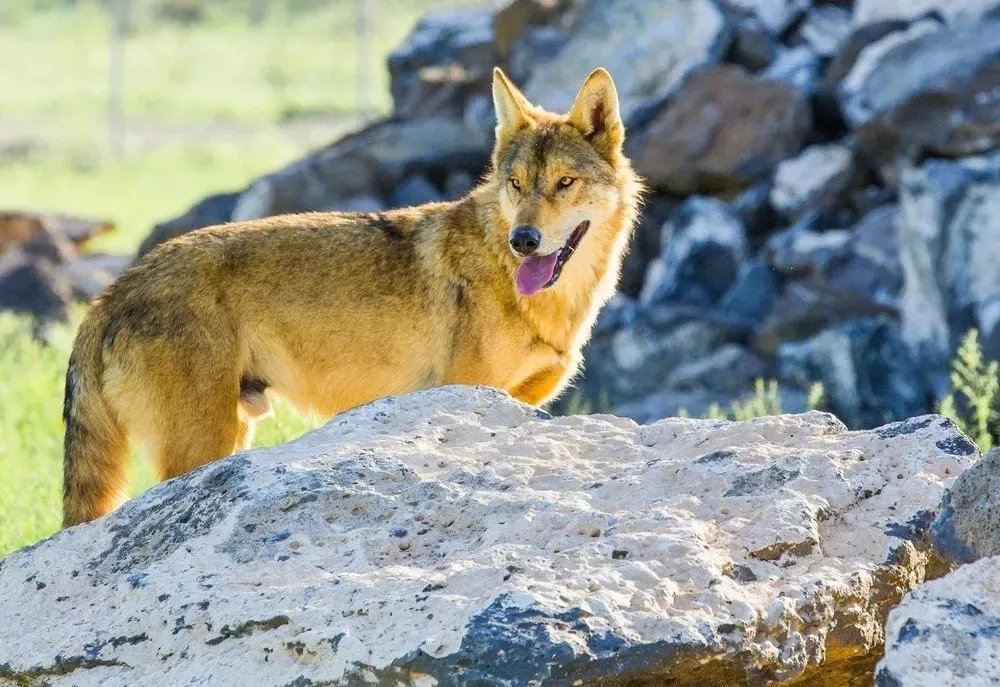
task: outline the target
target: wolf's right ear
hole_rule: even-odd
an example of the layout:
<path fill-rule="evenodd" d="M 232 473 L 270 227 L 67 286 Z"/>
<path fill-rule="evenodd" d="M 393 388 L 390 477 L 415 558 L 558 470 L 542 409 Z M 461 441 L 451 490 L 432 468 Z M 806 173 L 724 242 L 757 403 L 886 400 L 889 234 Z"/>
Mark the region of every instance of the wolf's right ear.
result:
<path fill-rule="evenodd" d="M 618 94 L 611 76 L 604 68 L 597 68 L 587 78 L 578 93 L 568 117 L 570 122 L 603 154 L 607 156 L 613 155 L 620 151 L 624 141 L 624 128 L 621 118 Z"/>
<path fill-rule="evenodd" d="M 501 140 L 504 134 L 511 134 L 526 126 L 530 121 L 526 112 L 528 105 L 527 100 L 509 80 L 499 67 L 495 67 L 493 71 L 493 82 L 492 87 L 493 99 L 497 117 L 497 140 Z"/>

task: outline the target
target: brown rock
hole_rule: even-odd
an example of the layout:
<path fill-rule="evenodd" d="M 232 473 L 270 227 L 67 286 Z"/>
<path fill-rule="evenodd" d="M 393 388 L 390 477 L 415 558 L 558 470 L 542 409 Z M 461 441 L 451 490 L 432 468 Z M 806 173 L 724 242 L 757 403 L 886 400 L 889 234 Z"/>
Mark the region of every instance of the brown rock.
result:
<path fill-rule="evenodd" d="M 114 224 L 110 221 L 79 217 L 56 213 L 40 213 L 17 211 L 2 211 L 0 215 L 0 255 L 17 246 L 23 247 L 30 254 L 42 256 L 59 263 L 72 258 L 76 253 L 76 249 L 89 239 L 114 229 Z"/>
<path fill-rule="evenodd" d="M 777 163 L 799 151 L 811 127 L 811 117 L 807 99 L 794 89 L 777 82 L 753 77 L 738 67 L 720 66 L 705 69 L 696 74 L 684 85 L 674 101 L 651 123 L 646 141 L 637 159 L 637 169 L 655 187 L 674 193 L 689 194 L 700 192 L 730 192 L 743 189 L 770 172 Z"/>
<path fill-rule="evenodd" d="M 764 323 L 754 340 L 752 349 L 766 356 L 772 356 L 783 342 L 803 340 L 824 330 L 853 320 L 883 317 L 893 320 L 898 319 L 898 311 L 892 307 L 874 302 L 868 296 L 846 289 L 839 289 L 822 283 L 818 280 L 791 283 L 782 294 L 772 313 Z"/>
<path fill-rule="evenodd" d="M 532 26 L 549 23 L 563 8 L 568 3 L 563 0 L 514 0 L 495 14 L 492 20 L 497 52 L 503 59 L 509 57 L 512 45 L 521 37 L 526 29 Z"/>

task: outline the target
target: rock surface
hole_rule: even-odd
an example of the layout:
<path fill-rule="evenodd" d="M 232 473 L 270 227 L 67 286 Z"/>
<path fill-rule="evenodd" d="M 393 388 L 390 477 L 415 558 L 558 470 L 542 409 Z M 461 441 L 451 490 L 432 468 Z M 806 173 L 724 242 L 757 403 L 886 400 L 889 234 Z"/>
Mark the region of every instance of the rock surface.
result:
<path fill-rule="evenodd" d="M 748 249 L 745 231 L 737 217 L 727 205 L 715 199 L 700 197 L 691 197 L 664 226 L 661 244 L 664 248 L 661 256 L 649 265 L 641 300 L 645 303 L 679 303 L 691 305 L 713 305 L 730 287 L 736 279 Z"/>
<path fill-rule="evenodd" d="M 992 360 L 1000 354 L 1000 272 L 995 268 L 1000 261 L 1000 234 L 996 222 L 1000 214 L 1000 152 L 991 155 L 954 161 L 933 159 L 918 168 L 906 170 L 903 176 L 899 222 L 900 255 L 904 274 L 903 305 L 903 334 L 939 393 L 947 385 L 946 375 L 953 347 L 969 328 L 976 327 L 980 330 L 985 351 Z"/>
<path fill-rule="evenodd" d="M 810 127 L 808 103 L 795 89 L 771 80 L 760 79 L 732 66 L 721 66 L 700 71 L 689 79 L 673 101 L 651 124 L 645 144 L 636 160 L 637 170 L 655 186 L 674 193 L 688 194 L 700 191 L 730 191 L 742 189 L 764 176 L 781 160 L 799 151 Z"/>
<path fill-rule="evenodd" d="M 923 154 L 954 156 L 978 154 L 992 149 L 1000 143 L 1000 98 L 995 91 L 1000 79 L 1000 19 L 941 29 L 933 22 L 921 22 L 903 33 L 890 35 L 866 49 L 842 86 L 844 114 L 858 130 L 858 144 L 883 170 L 891 180 L 899 155 L 916 156 Z"/>
<path fill-rule="evenodd" d="M 841 144 L 822 144 L 808 147 L 797 156 L 784 161 L 777 166 L 774 185 L 771 195 L 771 202 L 775 209 L 793 219 L 808 211 L 819 211 L 828 210 L 842 204 L 842 197 L 856 176 L 854 165 L 854 153 L 850 148 Z"/>
<path fill-rule="evenodd" d="M 307 684 L 478 685 L 544 685 L 870 684 L 886 611 L 905 592 L 939 569 L 923 535 L 944 488 L 976 459 L 950 421 L 931 415 L 867 432 L 849 432 L 830 415 L 813 413 L 736 423 L 675 419 L 644 426 L 609 416 L 551 418 L 490 389 L 448 387 L 376 402 L 343 414 L 321 429 L 279 448 L 242 453 L 156 487 L 106 518 L 68 530 L 0 561 L 0 681 L 61 685 Z"/>
<path fill-rule="evenodd" d="M 488 142 L 486 135 L 472 129 L 459 119 L 431 118 L 406 121 L 382 121 L 283 169 L 257 180 L 237 201 L 231 217 L 234 221 L 248 220 L 281 213 L 324 210 L 367 195 L 373 190 L 388 199 L 393 189 L 410 175 L 419 174 L 441 175 L 460 170 L 481 170 L 486 161 Z"/>
<path fill-rule="evenodd" d="M 856 0 L 854 8 L 854 22 L 859 25 L 863 25 L 891 19 L 901 19 L 910 20 L 936 12 L 950 22 L 970 23 L 1000 9 L 1000 1 L 996 0 Z"/>
<path fill-rule="evenodd" d="M 567 111 L 584 79 L 596 67 L 606 67 L 614 76 L 622 114 L 627 124 L 639 116 L 650 101 L 661 101 L 673 93 L 693 70 L 704 64 L 718 61 L 728 48 L 730 29 L 725 17 L 712 0 L 589 0 L 570 40 L 553 60 L 536 65 L 524 92 L 532 102 L 556 111 Z"/>
<path fill-rule="evenodd" d="M 943 557 L 955 563 L 964 564 L 986 557 L 1000 556 L 1000 449 L 995 448 L 988 453 L 968 471 L 962 474 L 945 496 L 939 516 L 932 525 L 931 534 L 934 549 Z"/>
<path fill-rule="evenodd" d="M 899 606 L 890 613 L 886 628 L 886 656 L 878 663 L 875 687 L 994 687 L 1000 683 L 1000 557 L 992 557 L 962 567 L 940 579 L 923 585 L 907 595 Z"/>
<path fill-rule="evenodd" d="M 497 60 L 495 39 L 492 25 L 493 15 L 485 9 L 470 9 L 462 11 L 445 11 L 428 15 L 420 20 L 402 45 L 388 55 L 387 64 L 390 77 L 390 89 L 397 112 L 408 112 L 415 109 L 419 100 L 427 97 L 428 74 L 438 73 L 463 82 L 485 82 Z"/>

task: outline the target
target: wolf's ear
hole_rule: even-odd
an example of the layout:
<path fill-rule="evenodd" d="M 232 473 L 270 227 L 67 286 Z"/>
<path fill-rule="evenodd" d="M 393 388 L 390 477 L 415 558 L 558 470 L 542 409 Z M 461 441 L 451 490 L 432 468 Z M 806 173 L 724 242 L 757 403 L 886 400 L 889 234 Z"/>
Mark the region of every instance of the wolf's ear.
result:
<path fill-rule="evenodd" d="M 618 94 L 611 76 L 604 68 L 598 68 L 590 74 L 579 91 L 569 114 L 569 121 L 574 126 L 603 153 L 608 155 L 621 149 L 624 139 L 624 127 L 620 116 Z"/>
<path fill-rule="evenodd" d="M 493 73 L 492 93 L 497 117 L 497 138 L 501 139 L 501 133 L 513 133 L 527 125 L 529 121 L 526 111 L 528 104 L 527 100 L 509 80 L 499 67 L 495 67 Z"/>

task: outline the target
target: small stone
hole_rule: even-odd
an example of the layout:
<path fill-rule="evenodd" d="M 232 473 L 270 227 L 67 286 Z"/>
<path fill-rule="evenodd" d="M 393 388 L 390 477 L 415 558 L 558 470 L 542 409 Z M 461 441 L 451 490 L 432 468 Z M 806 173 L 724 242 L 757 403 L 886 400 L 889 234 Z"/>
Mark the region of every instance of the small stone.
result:
<path fill-rule="evenodd" d="M 836 207 L 842 203 L 848 189 L 857 177 L 853 151 L 845 145 L 834 143 L 810 146 L 794 158 L 784 161 L 778 165 L 770 198 L 773 207 L 787 217 L 794 219 L 807 212 L 821 212 Z"/>

